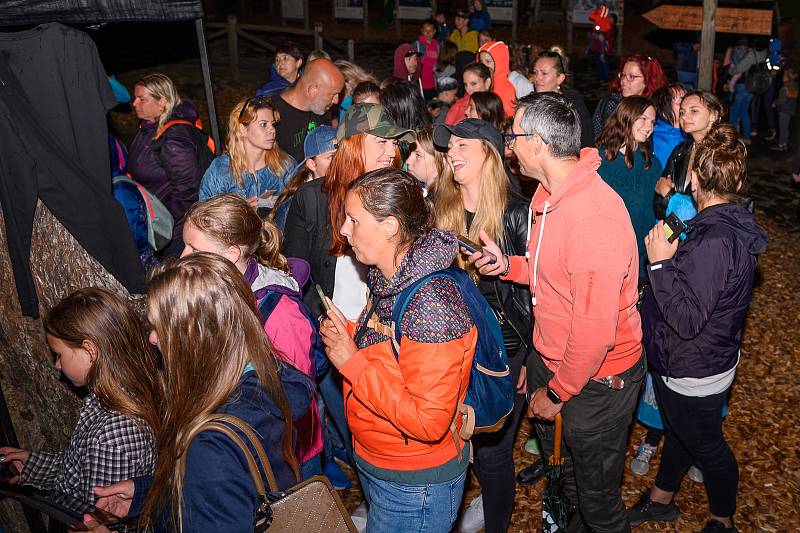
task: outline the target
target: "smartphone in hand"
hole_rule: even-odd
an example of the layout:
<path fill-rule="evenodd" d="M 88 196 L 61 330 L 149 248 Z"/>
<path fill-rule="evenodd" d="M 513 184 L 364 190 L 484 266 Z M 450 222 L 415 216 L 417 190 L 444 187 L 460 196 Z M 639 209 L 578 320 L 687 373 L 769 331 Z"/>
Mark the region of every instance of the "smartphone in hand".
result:
<path fill-rule="evenodd" d="M 490 264 L 495 264 L 497 260 L 496 257 L 492 254 L 483 250 L 482 246 L 462 235 L 458 235 L 457 238 L 459 247 L 466 249 L 471 254 L 479 252 L 483 255 L 485 254 L 491 258 Z"/>
<path fill-rule="evenodd" d="M 321 301 L 326 314 L 330 310 L 330 306 L 326 297 L 321 287 L 318 283 L 314 283 L 314 287 L 318 294 Z"/>
<path fill-rule="evenodd" d="M 665 236 L 670 243 L 674 242 L 680 235 L 686 231 L 687 225 L 677 217 L 676 213 L 671 213 L 665 220 L 665 224 L 663 227 Z"/>

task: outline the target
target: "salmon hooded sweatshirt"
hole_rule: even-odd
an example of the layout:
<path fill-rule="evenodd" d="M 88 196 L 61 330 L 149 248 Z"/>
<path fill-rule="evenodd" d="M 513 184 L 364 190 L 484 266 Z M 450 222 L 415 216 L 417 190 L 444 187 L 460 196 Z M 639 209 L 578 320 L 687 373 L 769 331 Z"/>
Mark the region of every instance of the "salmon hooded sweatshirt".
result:
<path fill-rule="evenodd" d="M 527 255 L 510 257 L 510 271 L 504 279 L 531 286 L 534 309 L 533 342 L 548 368 L 555 374 L 548 385 L 565 401 L 580 393 L 589 380 L 619 374 L 633 366 L 642 355 L 640 316 L 636 308 L 638 293 L 638 256 L 636 240 L 631 221 L 623 201 L 597 174 L 601 161 L 596 148 L 583 148 L 576 166 L 552 196 L 542 185 L 538 187 L 531 201 L 528 247 Z"/>
<path fill-rule="evenodd" d="M 480 47 L 475 61 L 480 61 L 480 52 L 486 52 L 492 57 L 494 64 L 492 91 L 499 96 L 503 104 L 504 111 L 507 118 L 513 117 L 515 109 L 516 97 L 516 92 L 513 84 L 509 81 L 508 76 L 510 71 L 509 52 L 507 45 L 501 41 L 492 41 Z"/>

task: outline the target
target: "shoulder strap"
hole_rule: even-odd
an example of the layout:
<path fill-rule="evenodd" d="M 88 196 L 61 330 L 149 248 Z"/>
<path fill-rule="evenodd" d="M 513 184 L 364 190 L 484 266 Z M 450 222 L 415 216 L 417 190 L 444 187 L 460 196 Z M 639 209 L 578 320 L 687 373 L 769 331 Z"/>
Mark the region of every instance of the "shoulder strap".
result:
<path fill-rule="evenodd" d="M 268 457 L 257 435 L 248 424 L 237 417 L 227 414 L 214 414 L 210 417 L 212 421 L 220 423 L 224 422 L 240 430 L 247 438 L 252 446 L 255 450 L 264 471 L 265 476 L 267 479 L 270 491 L 275 492 L 279 492 L 279 487 Z"/>
<path fill-rule="evenodd" d="M 158 139 L 171 127 L 178 124 L 183 124 L 188 125 L 193 127 L 197 127 L 196 124 L 191 122 L 187 120 L 180 119 L 176 119 L 167 122 L 157 130 L 157 132 L 154 138 L 156 140 Z"/>
<path fill-rule="evenodd" d="M 452 272 L 450 268 L 437 271 L 421 278 L 405 289 L 397 296 L 393 305 L 392 314 L 392 322 L 394 329 L 394 341 L 392 345 L 395 357 L 399 357 L 399 343 L 402 337 L 401 324 L 402 318 L 411 299 L 421 287 L 431 279 L 440 277 L 452 279 L 458 286 L 458 281 Z"/>

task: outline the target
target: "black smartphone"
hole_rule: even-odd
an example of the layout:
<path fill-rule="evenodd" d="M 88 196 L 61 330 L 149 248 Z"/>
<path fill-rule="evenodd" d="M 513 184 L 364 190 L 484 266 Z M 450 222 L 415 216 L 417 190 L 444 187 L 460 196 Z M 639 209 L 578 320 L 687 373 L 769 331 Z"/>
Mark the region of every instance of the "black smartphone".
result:
<path fill-rule="evenodd" d="M 679 219 L 675 213 L 671 213 L 665 220 L 664 232 L 665 236 L 670 243 L 674 242 L 680 235 L 682 233 L 686 231 L 687 227 L 685 223 Z"/>
<path fill-rule="evenodd" d="M 322 303 L 324 309 L 326 314 L 330 309 L 330 305 L 329 305 L 325 295 L 321 287 L 318 283 L 314 283 L 315 290 L 316 290 Z"/>
<path fill-rule="evenodd" d="M 491 258 L 490 264 L 496 264 L 496 257 L 492 254 L 483 250 L 482 246 L 462 235 L 458 235 L 457 238 L 459 246 L 467 250 L 471 253 L 482 252 L 480 253 L 485 254 Z"/>

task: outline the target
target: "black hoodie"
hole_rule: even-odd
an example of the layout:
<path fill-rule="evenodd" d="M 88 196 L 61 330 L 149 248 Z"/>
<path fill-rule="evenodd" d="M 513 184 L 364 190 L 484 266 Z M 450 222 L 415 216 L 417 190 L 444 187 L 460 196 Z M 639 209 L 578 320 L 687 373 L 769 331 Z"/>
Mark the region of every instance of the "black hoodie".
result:
<path fill-rule="evenodd" d="M 681 243 L 674 258 L 649 265 L 647 271 L 652 286 L 646 290 L 641 311 L 644 346 L 652 369 L 661 376 L 702 378 L 726 372 L 737 364 L 744 321 L 751 298 L 757 255 L 766 251 L 768 238 L 764 229 L 755 222 L 754 215 L 740 204 L 727 203 L 706 208 L 688 223 L 687 239 Z"/>

